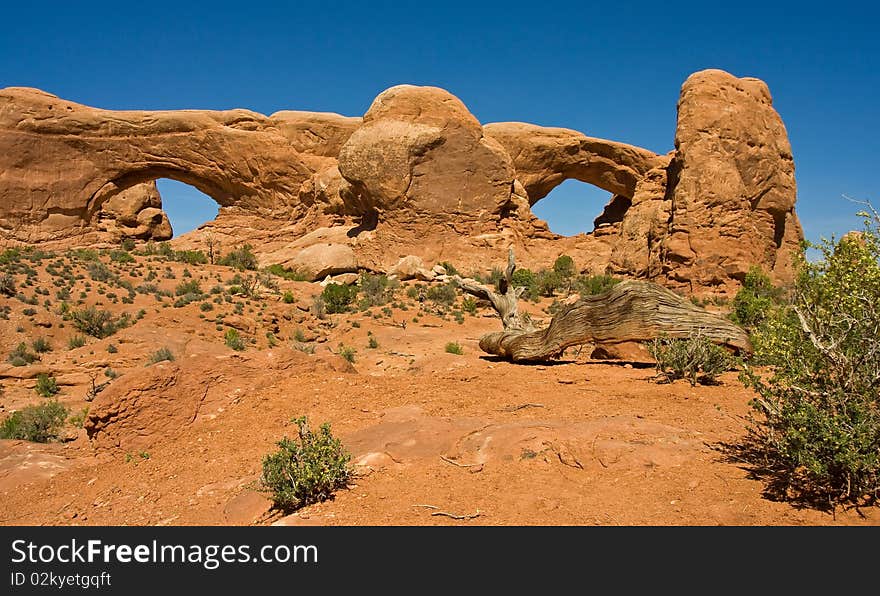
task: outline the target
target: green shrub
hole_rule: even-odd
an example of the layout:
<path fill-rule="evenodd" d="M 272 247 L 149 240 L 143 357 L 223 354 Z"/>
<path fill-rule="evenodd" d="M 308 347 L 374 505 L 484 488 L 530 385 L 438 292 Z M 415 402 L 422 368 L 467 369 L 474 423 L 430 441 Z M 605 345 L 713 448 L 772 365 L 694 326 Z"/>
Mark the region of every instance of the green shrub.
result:
<path fill-rule="evenodd" d="M 753 266 L 745 276 L 742 286 L 733 299 L 733 310 L 730 317 L 734 322 L 748 329 L 753 329 L 761 324 L 767 317 L 771 309 L 781 302 L 782 290 L 773 286 L 772 282 L 759 266 Z"/>
<path fill-rule="evenodd" d="M 71 311 L 70 314 L 73 325 L 79 330 L 87 334 L 97 338 L 104 338 L 114 334 L 119 327 L 119 321 L 114 319 L 111 313 L 103 310 L 99 310 L 93 305 L 83 309 Z"/>
<path fill-rule="evenodd" d="M 85 345 L 87 339 L 81 335 L 77 334 L 70 337 L 68 341 L 68 349 L 71 350 L 79 348 Z"/>
<path fill-rule="evenodd" d="M 351 286 L 333 283 L 329 283 L 322 291 L 321 296 L 326 312 L 331 313 L 339 313 L 346 312 L 349 306 L 355 299 L 357 292 L 357 288 Z"/>
<path fill-rule="evenodd" d="M 457 295 L 455 284 L 452 282 L 443 284 L 433 285 L 427 289 L 426 295 L 427 299 L 439 304 L 451 305 L 455 302 Z"/>
<path fill-rule="evenodd" d="M 277 443 L 278 450 L 264 458 L 262 464 L 261 485 L 264 491 L 270 494 L 276 507 L 288 511 L 329 499 L 335 491 L 347 486 L 352 474 L 349 464 L 351 457 L 339 440 L 333 436 L 328 423 L 323 423 L 316 434 L 309 427 L 307 416 L 291 420 L 297 425 L 297 437 L 293 439 L 283 438 Z"/>
<path fill-rule="evenodd" d="M 121 248 L 125 251 L 129 252 L 135 250 L 135 241 L 131 238 L 124 238 L 121 242 Z"/>
<path fill-rule="evenodd" d="M 230 328 L 226 330 L 224 336 L 225 344 L 234 350 L 238 351 L 242 351 L 246 348 L 244 340 L 236 329 Z"/>
<path fill-rule="evenodd" d="M 393 300 L 395 285 L 385 275 L 362 272 L 358 281 L 358 287 L 362 297 L 359 303 L 359 307 L 364 310 L 373 306 L 381 306 Z"/>
<path fill-rule="evenodd" d="M 707 384 L 714 384 L 721 373 L 731 369 L 734 363 L 729 353 L 723 348 L 714 344 L 700 333 L 695 333 L 686 339 L 661 337 L 654 340 L 648 344 L 648 349 L 655 361 L 658 373 L 667 382 L 682 378 L 687 379 L 693 387 L 698 383 Z"/>
<path fill-rule="evenodd" d="M 440 266 L 443 267 L 446 272 L 446 274 L 451 276 L 460 274 L 456 267 L 447 261 L 444 261 L 439 263 Z"/>
<path fill-rule="evenodd" d="M 552 297 L 555 295 L 556 291 L 560 290 L 565 284 L 565 280 L 561 274 L 555 271 L 542 271 L 537 275 L 536 282 L 536 288 L 539 296 Z"/>
<path fill-rule="evenodd" d="M 32 363 L 40 359 L 38 355 L 29 351 L 27 345 L 23 342 L 17 345 L 8 355 L 7 360 L 14 366 L 24 366 Z"/>
<path fill-rule="evenodd" d="M 294 281 L 308 281 L 312 278 L 308 273 L 295 270 L 288 269 L 279 264 L 273 264 L 266 267 L 265 270 L 269 273 L 287 280 Z"/>
<path fill-rule="evenodd" d="M 463 349 L 459 343 L 455 342 L 448 342 L 445 346 L 445 352 L 457 355 L 463 355 Z"/>
<path fill-rule="evenodd" d="M 623 281 L 608 275 L 583 275 L 578 277 L 573 281 L 572 289 L 579 294 L 583 296 L 603 294 L 617 284 Z"/>
<path fill-rule="evenodd" d="M 189 294 L 202 295 L 202 290 L 198 280 L 189 280 L 191 281 L 180 282 L 175 289 L 175 296 L 184 296 Z"/>
<path fill-rule="evenodd" d="M 121 263 L 131 263 L 135 261 L 134 257 L 130 253 L 125 250 L 114 250 L 109 253 L 110 261 Z"/>
<path fill-rule="evenodd" d="M 368 339 L 368 348 L 372 349 L 376 349 L 379 345 L 378 342 L 375 337 L 371 335 Z"/>
<path fill-rule="evenodd" d="M 772 310 L 756 332 L 756 356 L 771 369 L 765 376 L 747 366 L 740 378 L 759 395 L 751 403 L 754 413 L 744 451 L 759 470 L 767 474 L 770 491 L 778 496 L 793 498 L 816 505 L 832 506 L 847 502 L 877 501 L 880 491 L 880 334 L 880 217 L 865 213 L 865 230 L 860 234 L 811 245 L 821 251 L 822 259 L 815 262 L 800 261 L 791 304 Z"/>
<path fill-rule="evenodd" d="M 7 273 L 0 277 L 0 295 L 4 295 L 10 297 L 15 296 L 17 292 L 16 289 L 14 275 Z"/>
<path fill-rule="evenodd" d="M 477 312 L 477 300 L 473 297 L 469 296 L 462 299 L 462 309 L 470 314 L 475 316 Z"/>
<path fill-rule="evenodd" d="M 246 243 L 242 248 L 234 250 L 229 253 L 220 259 L 219 264 L 241 270 L 256 270 L 258 266 L 256 255 L 252 251 L 252 246 Z"/>
<path fill-rule="evenodd" d="M 553 267 L 554 272 L 564 279 L 571 278 L 575 273 L 575 266 L 572 257 L 565 255 L 560 255 L 555 261 Z"/>
<path fill-rule="evenodd" d="M 45 373 L 41 373 L 37 375 L 35 390 L 41 397 L 50 397 L 57 394 L 60 390 L 57 384 L 56 378 Z"/>
<path fill-rule="evenodd" d="M 294 294 L 290 291 L 289 290 L 284 292 L 282 299 L 285 304 L 291 304 L 295 302 L 295 298 Z"/>
<path fill-rule="evenodd" d="M 174 356 L 170 349 L 166 347 L 163 347 L 158 350 L 150 355 L 149 362 L 150 364 L 154 364 L 165 361 L 174 361 Z"/>
<path fill-rule="evenodd" d="M 511 281 L 514 287 L 522 287 L 526 288 L 522 295 L 524 299 L 531 299 L 538 296 L 539 294 L 537 287 L 537 276 L 529 269 L 522 268 L 514 271 Z M 500 283 L 500 277 L 496 284 Z"/>
<path fill-rule="evenodd" d="M 67 417 L 68 410 L 54 399 L 40 405 L 30 406 L 14 412 L 4 420 L 0 428 L 0 438 L 22 440 L 45 443 L 50 440 L 58 438 L 58 433 Z"/>
<path fill-rule="evenodd" d="M 352 347 L 341 344 L 339 346 L 339 354 L 342 358 L 351 363 L 354 363 L 356 359 L 356 349 Z"/>

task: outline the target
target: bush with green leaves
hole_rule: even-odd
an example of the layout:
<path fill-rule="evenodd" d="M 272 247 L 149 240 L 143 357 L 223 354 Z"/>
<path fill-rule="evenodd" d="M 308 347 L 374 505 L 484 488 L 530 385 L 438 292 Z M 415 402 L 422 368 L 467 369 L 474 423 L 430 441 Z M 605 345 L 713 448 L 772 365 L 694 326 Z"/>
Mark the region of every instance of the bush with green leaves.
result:
<path fill-rule="evenodd" d="M 28 350 L 28 346 L 23 342 L 21 342 L 10 352 L 7 358 L 8 362 L 14 366 L 25 366 L 41 359 L 37 354 L 36 354 Z"/>
<path fill-rule="evenodd" d="M 457 355 L 463 355 L 463 349 L 459 343 L 455 342 L 448 342 L 445 346 L 445 352 Z"/>
<path fill-rule="evenodd" d="M 233 328 L 226 329 L 224 336 L 224 340 L 226 345 L 236 351 L 243 351 L 246 347 L 244 339 L 242 338 L 237 330 Z"/>
<path fill-rule="evenodd" d="M 698 384 L 715 384 L 719 375 L 734 367 L 733 359 L 726 349 L 714 344 L 698 331 L 685 338 L 675 338 L 663 337 L 657 338 L 648 344 L 648 350 L 655 360 L 658 374 L 664 381 L 669 382 L 679 379 L 687 379 L 692 386 Z"/>
<path fill-rule="evenodd" d="M 241 270 L 256 270 L 258 267 L 257 256 L 253 253 L 251 245 L 246 244 L 240 248 L 232 251 L 220 259 L 219 264 Z"/>
<path fill-rule="evenodd" d="M 751 404 L 754 411 L 745 450 L 751 462 L 768 475 L 771 492 L 813 504 L 833 507 L 843 503 L 876 502 L 880 492 L 880 218 L 875 211 L 860 214 L 865 218 L 865 231 L 811 245 L 821 253 L 820 261 L 800 261 L 790 304 L 772 310 L 755 333 L 758 360 L 770 367 L 767 374 L 747 366 L 741 376 L 743 382 L 758 394 Z"/>
<path fill-rule="evenodd" d="M 572 284 L 572 289 L 579 294 L 583 296 L 596 295 L 601 294 L 609 290 L 622 281 L 609 275 L 582 275 L 577 277 Z"/>
<path fill-rule="evenodd" d="M 354 363 L 356 360 L 356 349 L 352 347 L 341 344 L 339 346 L 339 355 L 344 359 L 350 363 Z"/>
<path fill-rule="evenodd" d="M 387 276 L 380 274 L 373 274 L 366 272 L 362 272 L 357 283 L 361 298 L 358 304 L 362 311 L 373 306 L 381 306 L 393 300 L 394 298 L 394 290 L 399 286 L 399 282 L 391 281 Z"/>
<path fill-rule="evenodd" d="M 98 309 L 94 306 L 88 306 L 88 307 L 70 312 L 70 316 L 73 324 L 77 329 L 87 334 L 97 338 L 104 338 L 114 334 L 120 326 L 120 321 L 114 318 L 110 312 Z"/>
<path fill-rule="evenodd" d="M 0 439 L 9 439 L 24 440 L 44 443 L 57 438 L 60 431 L 68 415 L 68 410 L 55 399 L 39 405 L 29 406 L 14 412 L 0 424 Z"/>
<path fill-rule="evenodd" d="M 514 287 L 524 287 L 526 288 L 522 295 L 523 299 L 532 299 L 538 297 L 540 294 L 537 285 L 537 275 L 530 270 L 525 268 L 521 268 L 514 271 L 511 281 Z"/>
<path fill-rule="evenodd" d="M 456 287 L 453 282 L 430 286 L 426 293 L 426 298 L 431 301 L 439 304 L 452 305 L 455 301 L 457 297 Z"/>
<path fill-rule="evenodd" d="M 171 350 L 167 347 L 163 347 L 150 355 L 149 362 L 151 364 L 155 364 L 161 362 L 167 361 L 171 362 L 175 359 L 173 354 Z"/>
<path fill-rule="evenodd" d="M 0 295 L 11 297 L 15 296 L 17 292 L 15 282 L 15 277 L 11 274 L 7 273 L 0 276 Z"/>
<path fill-rule="evenodd" d="M 294 281 L 309 281 L 312 277 L 306 272 L 288 269 L 279 264 L 273 264 L 266 267 L 265 270 L 269 273 L 287 280 Z"/>
<path fill-rule="evenodd" d="M 560 255 L 555 261 L 553 267 L 554 272 L 564 279 L 568 279 L 574 276 L 576 272 L 575 264 L 571 256 L 565 255 Z"/>
<path fill-rule="evenodd" d="M 59 393 L 60 389 L 54 376 L 51 376 L 45 373 L 41 373 L 37 375 L 35 390 L 39 396 L 49 398 Z"/>
<path fill-rule="evenodd" d="M 331 498 L 334 492 L 347 486 L 352 476 L 350 465 L 351 456 L 343 446 L 340 440 L 332 435 L 329 423 L 322 424 L 318 432 L 312 432 L 306 416 L 291 420 L 297 427 L 297 437 L 291 439 L 284 437 L 277 444 L 278 450 L 264 457 L 262 463 L 261 486 L 271 497 L 276 507 L 286 511 L 290 511 Z"/>
<path fill-rule="evenodd" d="M 753 266 L 745 276 L 742 286 L 733 299 L 733 310 L 730 315 L 731 320 L 748 329 L 753 329 L 760 325 L 767 317 L 771 309 L 782 302 L 783 290 L 774 286 L 769 278 L 759 266 Z"/>
<path fill-rule="evenodd" d="M 323 290 L 321 294 L 322 301 L 327 313 L 342 313 L 347 311 L 350 305 L 354 300 L 357 294 L 357 288 L 343 284 L 329 283 Z"/>

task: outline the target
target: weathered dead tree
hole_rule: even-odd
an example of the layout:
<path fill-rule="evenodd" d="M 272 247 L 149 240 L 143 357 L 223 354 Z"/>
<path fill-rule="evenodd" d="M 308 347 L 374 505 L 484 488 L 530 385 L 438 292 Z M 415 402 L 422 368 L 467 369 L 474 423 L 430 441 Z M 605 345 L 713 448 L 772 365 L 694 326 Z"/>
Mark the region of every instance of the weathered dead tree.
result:
<path fill-rule="evenodd" d="M 709 312 L 667 289 L 654 283 L 630 280 L 621 282 L 603 294 L 583 297 L 575 303 L 564 306 L 556 313 L 547 329 L 536 330 L 518 311 L 517 300 L 525 289 L 513 287 L 512 278 L 516 266 L 512 249 L 499 294 L 473 280 L 451 277 L 463 291 L 489 301 L 501 317 L 505 330 L 484 335 L 479 344 L 483 351 L 509 359 L 514 362 L 539 361 L 560 357 L 566 348 L 591 343 L 611 344 L 632 341 L 648 341 L 659 337 L 686 338 L 698 332 L 712 342 L 732 348 L 739 352 L 750 352 L 752 348 L 748 336 L 744 330 L 725 318 Z"/>

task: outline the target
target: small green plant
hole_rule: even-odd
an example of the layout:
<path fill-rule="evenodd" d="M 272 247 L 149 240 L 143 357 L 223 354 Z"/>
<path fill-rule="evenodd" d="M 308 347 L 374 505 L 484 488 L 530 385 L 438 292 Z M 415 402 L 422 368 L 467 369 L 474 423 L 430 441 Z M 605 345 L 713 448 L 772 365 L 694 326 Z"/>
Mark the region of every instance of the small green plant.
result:
<path fill-rule="evenodd" d="M 295 302 L 295 297 L 293 293 L 288 290 L 283 293 L 282 299 L 285 304 L 291 304 Z"/>
<path fill-rule="evenodd" d="M 455 266 L 451 263 L 447 261 L 443 261 L 438 264 L 446 271 L 446 274 L 451 276 L 460 274 Z"/>
<path fill-rule="evenodd" d="M 339 346 L 339 354 L 342 358 L 351 363 L 354 363 L 356 359 L 356 349 L 352 347 L 341 344 Z"/>
<path fill-rule="evenodd" d="M 255 270 L 259 267 L 256 256 L 252 251 L 253 246 L 246 244 L 242 247 L 232 251 L 220 259 L 219 264 L 241 270 Z"/>
<path fill-rule="evenodd" d="M 712 343 L 698 331 L 685 339 L 662 337 L 654 340 L 648 344 L 648 350 L 656 361 L 657 374 L 666 382 L 684 378 L 693 386 L 697 384 L 715 384 L 719 375 L 733 367 L 733 359 L 725 349 Z"/>
<path fill-rule="evenodd" d="M 327 313 L 339 313 L 346 312 L 349 306 L 355 299 L 357 292 L 357 288 L 351 286 L 333 283 L 329 283 L 324 289 L 320 295 Z"/>
<path fill-rule="evenodd" d="M 58 438 L 58 433 L 62 427 L 68 415 L 68 410 L 54 399 L 40 405 L 30 406 L 14 412 L 4 420 L 0 428 L 0 438 L 32 441 L 44 443 Z"/>
<path fill-rule="evenodd" d="M 202 294 L 201 286 L 198 280 L 190 279 L 192 280 L 181 282 L 175 289 L 175 296 L 184 296 L 193 294 L 198 295 Z"/>
<path fill-rule="evenodd" d="M 68 349 L 73 350 L 84 346 L 86 342 L 86 338 L 82 335 L 77 334 L 70 337 L 68 341 Z"/>
<path fill-rule="evenodd" d="M 89 409 L 90 408 L 86 407 L 76 414 L 72 415 L 68 418 L 68 422 L 73 426 L 77 428 L 82 428 L 88 415 Z"/>
<path fill-rule="evenodd" d="M 622 281 L 609 275 L 583 275 L 577 277 L 572 284 L 572 289 L 579 294 L 587 296 L 601 294 L 609 290 Z"/>
<path fill-rule="evenodd" d="M 39 396 L 48 398 L 57 394 L 60 390 L 57 384 L 56 378 L 45 373 L 41 373 L 37 375 L 35 390 Z"/>
<path fill-rule="evenodd" d="M 782 290 L 774 286 L 769 278 L 759 266 L 753 266 L 746 275 L 742 286 L 733 299 L 733 310 L 730 316 L 731 320 L 748 329 L 753 329 L 757 327 L 768 317 L 771 309 L 782 302 Z"/>
<path fill-rule="evenodd" d="M 305 334 L 302 329 L 298 328 L 296 328 L 293 335 L 295 341 L 300 342 L 305 342 L 306 340 Z"/>
<path fill-rule="evenodd" d="M 111 354 L 114 354 L 118 352 L 118 347 L 117 349 L 116 345 L 111 343 L 107 345 L 107 352 Z"/>
<path fill-rule="evenodd" d="M 166 347 L 163 347 L 150 355 L 149 362 L 150 364 L 154 364 L 165 361 L 174 361 L 174 356 L 170 349 Z"/>
<path fill-rule="evenodd" d="M 294 439 L 282 438 L 277 444 L 278 450 L 264 458 L 262 463 L 261 488 L 269 494 L 277 508 L 288 511 L 329 499 L 335 491 L 347 487 L 352 474 L 349 464 L 351 457 L 339 440 L 332 435 L 330 425 L 324 422 L 316 434 L 310 429 L 307 416 L 291 420 L 297 427 L 297 435 Z"/>
<path fill-rule="evenodd" d="M 378 342 L 374 336 L 370 335 L 368 339 L 368 348 L 371 349 L 375 349 L 379 347 L 379 343 Z"/>
<path fill-rule="evenodd" d="M 362 297 L 359 303 L 359 309 L 364 310 L 373 306 L 381 306 L 392 300 L 394 295 L 395 284 L 384 275 L 374 274 L 364 272 L 359 276 L 358 286 Z"/>
<path fill-rule="evenodd" d="M 288 269 L 279 264 L 273 264 L 266 267 L 265 270 L 269 273 L 287 280 L 294 281 L 310 281 L 311 276 L 304 272 Z"/>
<path fill-rule="evenodd" d="M 70 314 L 73 325 L 79 330 L 87 334 L 97 338 L 104 338 L 114 334 L 118 328 L 118 321 L 114 319 L 112 314 L 108 311 L 100 310 L 93 306 L 90 306 L 83 309 L 71 311 Z"/>
<path fill-rule="evenodd" d="M 462 301 L 462 309 L 475 317 L 477 313 L 477 308 L 478 304 L 476 299 L 470 296 L 467 296 Z"/>
<path fill-rule="evenodd" d="M 555 261 L 553 267 L 554 272 L 564 279 L 568 279 L 575 275 L 576 270 L 573 258 L 567 255 L 560 255 Z"/>
<path fill-rule="evenodd" d="M 224 340 L 226 345 L 236 351 L 243 351 L 245 348 L 245 342 L 237 330 L 233 328 L 226 329 L 224 336 Z"/>
<path fill-rule="evenodd" d="M 459 343 L 455 342 L 448 342 L 445 346 L 445 352 L 457 355 L 463 355 L 464 352 L 462 347 Z"/>
<path fill-rule="evenodd" d="M 37 338 L 32 341 L 32 347 L 35 353 L 40 354 L 50 352 L 52 348 L 49 342 L 44 338 Z"/>
<path fill-rule="evenodd" d="M 427 299 L 438 304 L 448 305 L 452 305 L 455 301 L 457 297 L 456 288 L 453 282 L 432 286 L 427 290 L 426 295 Z"/>
<path fill-rule="evenodd" d="M 40 359 L 38 355 L 29 351 L 27 346 L 24 342 L 20 342 L 9 354 L 7 358 L 8 362 L 14 366 L 25 366 L 39 360 Z"/>
<path fill-rule="evenodd" d="M 15 296 L 17 293 L 14 275 L 7 273 L 0 277 L 0 295 L 11 297 Z"/>

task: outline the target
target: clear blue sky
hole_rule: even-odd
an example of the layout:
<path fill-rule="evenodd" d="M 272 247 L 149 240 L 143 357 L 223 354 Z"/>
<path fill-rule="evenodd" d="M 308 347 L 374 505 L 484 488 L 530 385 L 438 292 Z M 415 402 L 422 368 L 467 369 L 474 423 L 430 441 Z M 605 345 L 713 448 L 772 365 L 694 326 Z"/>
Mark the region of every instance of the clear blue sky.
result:
<path fill-rule="evenodd" d="M 0 28 L 0 86 L 33 86 L 78 102 L 110 109 L 249 108 L 266 114 L 286 108 L 362 115 L 377 92 L 399 83 L 442 86 L 460 97 L 482 122 L 517 120 L 577 129 L 591 135 L 632 143 L 663 153 L 672 149 L 677 95 L 682 82 L 692 71 L 712 67 L 766 80 L 793 142 L 799 189 L 798 210 L 808 238 L 842 233 L 859 225 L 854 206 L 841 199 L 841 194 L 880 201 L 876 172 L 878 164 L 880 67 L 877 43 L 880 10 L 875 3 L 686 2 L 606 3 L 570 2 L 324 2 L 289 3 L 81 2 L 7 3 Z M 569 181 L 535 208 L 555 230 L 564 233 L 590 230 L 606 196 L 586 185 Z M 177 232 L 204 219 L 204 208 L 175 207 L 182 184 L 161 186 Z"/>

